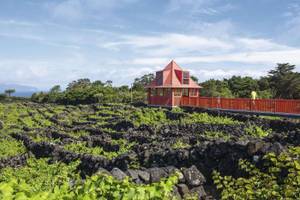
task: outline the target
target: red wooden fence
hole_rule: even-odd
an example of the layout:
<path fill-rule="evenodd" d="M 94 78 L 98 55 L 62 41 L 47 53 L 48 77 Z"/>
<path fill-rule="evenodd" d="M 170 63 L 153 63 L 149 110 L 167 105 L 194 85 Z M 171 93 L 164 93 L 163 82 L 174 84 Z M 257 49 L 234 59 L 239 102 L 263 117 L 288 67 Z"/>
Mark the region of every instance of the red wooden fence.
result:
<path fill-rule="evenodd" d="M 273 99 L 257 99 L 255 100 L 247 98 L 227 98 L 205 97 L 182 97 L 180 104 L 180 106 L 188 106 L 208 108 L 215 108 L 235 110 L 255 111 L 262 112 L 283 113 L 287 113 L 300 114 L 300 100 Z"/>

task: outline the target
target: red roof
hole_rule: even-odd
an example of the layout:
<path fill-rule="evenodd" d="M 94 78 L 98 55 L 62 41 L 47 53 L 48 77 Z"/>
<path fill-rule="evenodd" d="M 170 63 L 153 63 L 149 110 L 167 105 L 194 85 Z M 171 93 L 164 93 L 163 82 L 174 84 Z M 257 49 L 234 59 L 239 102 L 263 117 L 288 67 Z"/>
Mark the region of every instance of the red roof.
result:
<path fill-rule="evenodd" d="M 203 88 L 200 86 L 194 81 L 190 78 L 190 76 L 187 78 L 189 79 L 188 84 L 183 84 L 183 72 L 189 72 L 185 71 L 177 65 L 175 61 L 172 60 L 162 71 L 158 71 L 155 79 L 152 81 L 150 85 L 146 86 L 146 88 Z M 157 75 L 161 73 L 162 75 L 162 77 L 158 77 Z M 159 78 L 163 79 L 161 80 L 159 80 Z M 161 83 L 163 84 L 159 84 L 159 82 Z"/>

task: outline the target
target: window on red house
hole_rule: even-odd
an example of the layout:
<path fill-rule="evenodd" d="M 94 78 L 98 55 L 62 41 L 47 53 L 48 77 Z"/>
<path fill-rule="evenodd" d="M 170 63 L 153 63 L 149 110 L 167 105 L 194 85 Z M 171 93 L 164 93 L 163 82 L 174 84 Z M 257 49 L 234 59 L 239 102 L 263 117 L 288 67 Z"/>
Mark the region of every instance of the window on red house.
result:
<path fill-rule="evenodd" d="M 183 84 L 189 84 L 189 72 L 188 71 L 184 71 L 183 74 Z"/>
<path fill-rule="evenodd" d="M 189 92 L 188 88 L 184 88 L 183 91 L 183 96 L 189 96 Z"/>
<path fill-rule="evenodd" d="M 174 96 L 181 96 L 182 94 L 182 90 L 177 88 L 177 89 L 174 90 Z"/>
<path fill-rule="evenodd" d="M 171 89 L 169 88 L 165 88 L 164 91 L 164 96 L 169 96 L 171 93 Z"/>
<path fill-rule="evenodd" d="M 157 73 L 156 71 L 156 81 L 157 85 L 162 85 L 163 83 L 163 72 L 162 71 L 158 71 Z"/>
<path fill-rule="evenodd" d="M 192 97 L 198 96 L 197 89 L 190 89 L 190 96 L 194 96 Z"/>
<path fill-rule="evenodd" d="M 156 96 L 156 89 L 151 89 L 150 94 L 152 96 Z"/>
<path fill-rule="evenodd" d="M 163 91 L 163 90 L 164 89 L 161 88 L 157 89 L 157 95 L 160 96 L 164 96 Z"/>

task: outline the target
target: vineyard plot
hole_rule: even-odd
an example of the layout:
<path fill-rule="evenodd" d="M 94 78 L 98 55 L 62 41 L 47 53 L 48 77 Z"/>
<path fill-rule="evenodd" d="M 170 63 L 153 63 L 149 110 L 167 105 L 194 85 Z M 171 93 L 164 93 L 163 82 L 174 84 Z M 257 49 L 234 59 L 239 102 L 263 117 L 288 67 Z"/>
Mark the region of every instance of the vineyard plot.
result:
<path fill-rule="evenodd" d="M 272 119 L 189 108 L 183 110 L 178 108 L 171 110 L 160 108 L 137 107 L 119 104 L 70 106 L 27 103 L 0 104 L 1 133 L 0 138 L 0 199 L 295 199 L 300 198 L 300 124 L 277 118 Z"/>

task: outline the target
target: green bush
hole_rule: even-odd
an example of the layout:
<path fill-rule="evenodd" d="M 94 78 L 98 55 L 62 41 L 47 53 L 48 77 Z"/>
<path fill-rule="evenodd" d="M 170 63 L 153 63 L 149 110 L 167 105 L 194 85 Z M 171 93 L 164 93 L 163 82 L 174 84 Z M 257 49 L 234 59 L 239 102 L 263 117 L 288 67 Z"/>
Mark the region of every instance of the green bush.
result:
<path fill-rule="evenodd" d="M 267 136 L 272 133 L 272 130 L 271 129 L 265 130 L 261 127 L 255 125 L 251 125 L 245 128 L 245 130 L 246 134 L 250 135 L 250 136 L 262 138 Z"/>
<path fill-rule="evenodd" d="M 193 114 L 189 114 L 189 116 L 182 119 L 181 118 L 181 123 L 186 124 L 198 123 L 213 124 L 237 124 L 241 123 L 230 118 L 226 117 L 213 116 L 206 113 L 191 113 Z"/>
<path fill-rule="evenodd" d="M 231 136 L 222 132 L 216 131 L 206 131 L 204 134 L 205 137 L 209 139 L 216 139 L 221 138 L 226 141 L 230 139 L 231 137 Z"/>
<path fill-rule="evenodd" d="M 239 165 L 241 169 L 248 173 L 248 176 L 244 177 L 234 178 L 231 176 L 221 176 L 219 172 L 213 171 L 213 179 L 217 188 L 221 193 L 221 198 L 225 200 L 229 199 L 232 200 L 243 200 L 252 199 L 271 200 L 269 199 L 279 200 L 283 199 L 287 200 L 300 199 L 300 147 L 290 149 L 288 152 L 281 153 L 278 157 L 274 153 L 270 153 L 264 156 L 265 166 L 266 170 L 260 170 L 246 160 L 240 160 Z"/>
<path fill-rule="evenodd" d="M 185 143 L 181 140 L 177 140 L 176 143 L 173 144 L 172 147 L 174 149 L 188 148 L 191 146 L 187 143 Z"/>
<path fill-rule="evenodd" d="M 129 120 L 133 122 L 136 127 L 137 125 L 137 127 L 143 124 L 148 125 L 158 125 L 163 124 L 168 122 L 166 115 L 163 109 L 149 108 L 144 108 L 140 110 L 140 109 L 135 110 L 129 117 Z"/>
<path fill-rule="evenodd" d="M 103 174 L 96 174 L 83 180 L 80 177 L 75 171 L 78 162 L 68 164 L 68 165 L 61 163 L 48 164 L 47 158 L 38 160 L 34 159 L 30 159 L 27 166 L 15 169 L 11 168 L 7 168 L 0 171 L 0 199 L 14 199 L 21 200 L 32 199 L 41 200 L 39 199 L 52 200 L 62 199 L 67 200 L 82 200 L 86 199 L 90 200 L 107 199 L 118 199 L 127 200 L 131 199 L 142 200 L 161 200 L 176 199 L 172 195 L 173 187 L 178 181 L 178 176 L 175 174 L 167 178 L 161 180 L 160 182 L 147 185 L 139 185 L 134 183 L 127 177 L 121 181 L 117 180 L 110 176 Z"/>
<path fill-rule="evenodd" d="M 2 158 L 6 158 L 11 156 L 15 156 L 26 152 L 26 149 L 22 142 L 18 141 L 13 138 L 12 138 L 9 136 L 1 136 L 0 139 L 0 159 Z"/>

